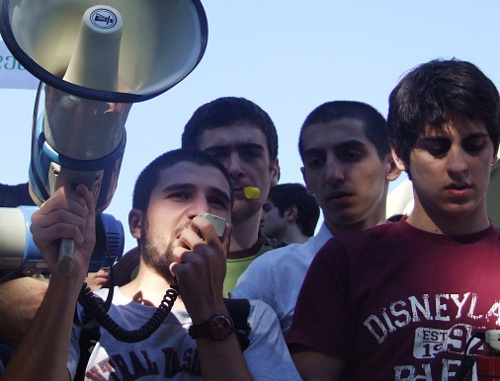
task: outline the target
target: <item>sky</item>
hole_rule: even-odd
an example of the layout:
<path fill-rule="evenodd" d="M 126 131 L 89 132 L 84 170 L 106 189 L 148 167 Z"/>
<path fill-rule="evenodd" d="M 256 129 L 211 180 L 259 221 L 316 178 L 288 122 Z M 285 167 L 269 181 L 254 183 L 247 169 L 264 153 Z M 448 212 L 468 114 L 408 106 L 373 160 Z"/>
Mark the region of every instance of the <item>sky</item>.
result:
<path fill-rule="evenodd" d="M 223 96 L 241 96 L 253 101 L 269 113 L 278 130 L 281 173 L 280 183 L 303 182 L 300 170 L 301 163 L 297 148 L 299 129 L 309 112 L 324 102 L 335 100 L 354 100 L 369 103 L 386 117 L 388 96 L 403 74 L 418 64 L 437 58 L 456 58 L 469 61 L 477 65 L 496 85 L 500 86 L 500 60 L 498 16 L 500 12 L 500 0 L 421 0 L 417 1 L 397 0 L 371 1 L 347 0 L 202 0 L 208 21 L 209 34 L 206 52 L 198 66 L 187 78 L 168 91 L 151 100 L 133 104 L 126 123 L 127 143 L 116 192 L 110 206 L 104 211 L 122 221 L 126 232 L 125 245 L 126 251 L 136 245 L 128 231 L 127 222 L 134 182 L 140 171 L 152 160 L 164 152 L 179 147 L 183 126 L 198 106 Z M 0 89 L 1 151 L 4 161 L 1 171 L 0 183 L 15 184 L 27 181 L 28 175 L 32 115 L 36 94 L 34 90 Z"/>

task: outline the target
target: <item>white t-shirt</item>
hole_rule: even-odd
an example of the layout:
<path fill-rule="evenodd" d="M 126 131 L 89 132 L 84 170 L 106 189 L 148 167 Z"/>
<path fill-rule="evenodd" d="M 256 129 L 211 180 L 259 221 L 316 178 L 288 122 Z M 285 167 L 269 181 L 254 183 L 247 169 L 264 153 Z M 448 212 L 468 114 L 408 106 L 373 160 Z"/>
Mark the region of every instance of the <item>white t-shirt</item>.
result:
<path fill-rule="evenodd" d="M 257 299 L 263 301 L 273 308 L 279 319 L 283 335 L 287 332 L 291 324 L 299 292 L 308 269 L 314 257 L 321 247 L 333 236 L 324 223 L 323 223 L 318 233 L 302 244 L 293 244 L 267 252 L 254 260 L 238 280 L 236 288 L 231 293 L 231 298 Z"/>

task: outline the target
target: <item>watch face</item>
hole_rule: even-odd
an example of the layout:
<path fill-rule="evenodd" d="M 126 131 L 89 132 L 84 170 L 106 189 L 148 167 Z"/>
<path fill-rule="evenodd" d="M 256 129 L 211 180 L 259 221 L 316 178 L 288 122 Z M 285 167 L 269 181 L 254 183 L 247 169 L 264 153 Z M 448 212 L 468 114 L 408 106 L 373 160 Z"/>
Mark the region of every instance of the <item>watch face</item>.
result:
<path fill-rule="evenodd" d="M 223 340 L 227 338 L 234 330 L 234 326 L 232 321 L 227 317 L 223 315 L 217 315 L 211 320 L 210 325 L 210 331 L 213 337 L 218 340 Z"/>

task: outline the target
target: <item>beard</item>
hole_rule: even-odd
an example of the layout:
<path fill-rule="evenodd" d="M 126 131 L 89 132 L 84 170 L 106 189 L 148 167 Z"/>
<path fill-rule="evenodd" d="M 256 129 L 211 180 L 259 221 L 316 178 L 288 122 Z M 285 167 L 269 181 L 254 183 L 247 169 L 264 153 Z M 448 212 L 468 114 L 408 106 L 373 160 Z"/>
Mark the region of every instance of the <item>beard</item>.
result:
<path fill-rule="evenodd" d="M 171 237 L 167 237 L 159 232 L 152 232 L 146 219 L 141 227 L 141 238 L 139 239 L 139 243 L 141 255 L 145 263 L 165 279 L 168 279 L 172 277 L 169 267 L 173 260 L 173 243 L 175 239 L 174 233 Z"/>

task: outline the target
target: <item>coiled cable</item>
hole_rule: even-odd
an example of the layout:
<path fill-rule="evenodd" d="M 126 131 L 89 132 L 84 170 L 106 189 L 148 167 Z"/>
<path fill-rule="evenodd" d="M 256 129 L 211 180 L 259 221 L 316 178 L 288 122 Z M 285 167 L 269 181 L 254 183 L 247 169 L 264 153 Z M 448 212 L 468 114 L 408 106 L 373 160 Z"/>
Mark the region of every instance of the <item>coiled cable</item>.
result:
<path fill-rule="evenodd" d="M 151 336 L 155 332 L 171 310 L 179 292 L 177 284 L 172 284 L 166 292 L 160 305 L 148 321 L 141 327 L 135 330 L 127 331 L 116 323 L 109 315 L 104 306 L 105 302 L 91 291 L 84 282 L 79 298 L 80 303 L 84 308 L 84 317 L 81 322 L 84 326 L 92 322 L 93 318 L 101 326 L 105 329 L 116 339 L 123 342 L 132 343 L 143 341 Z"/>

